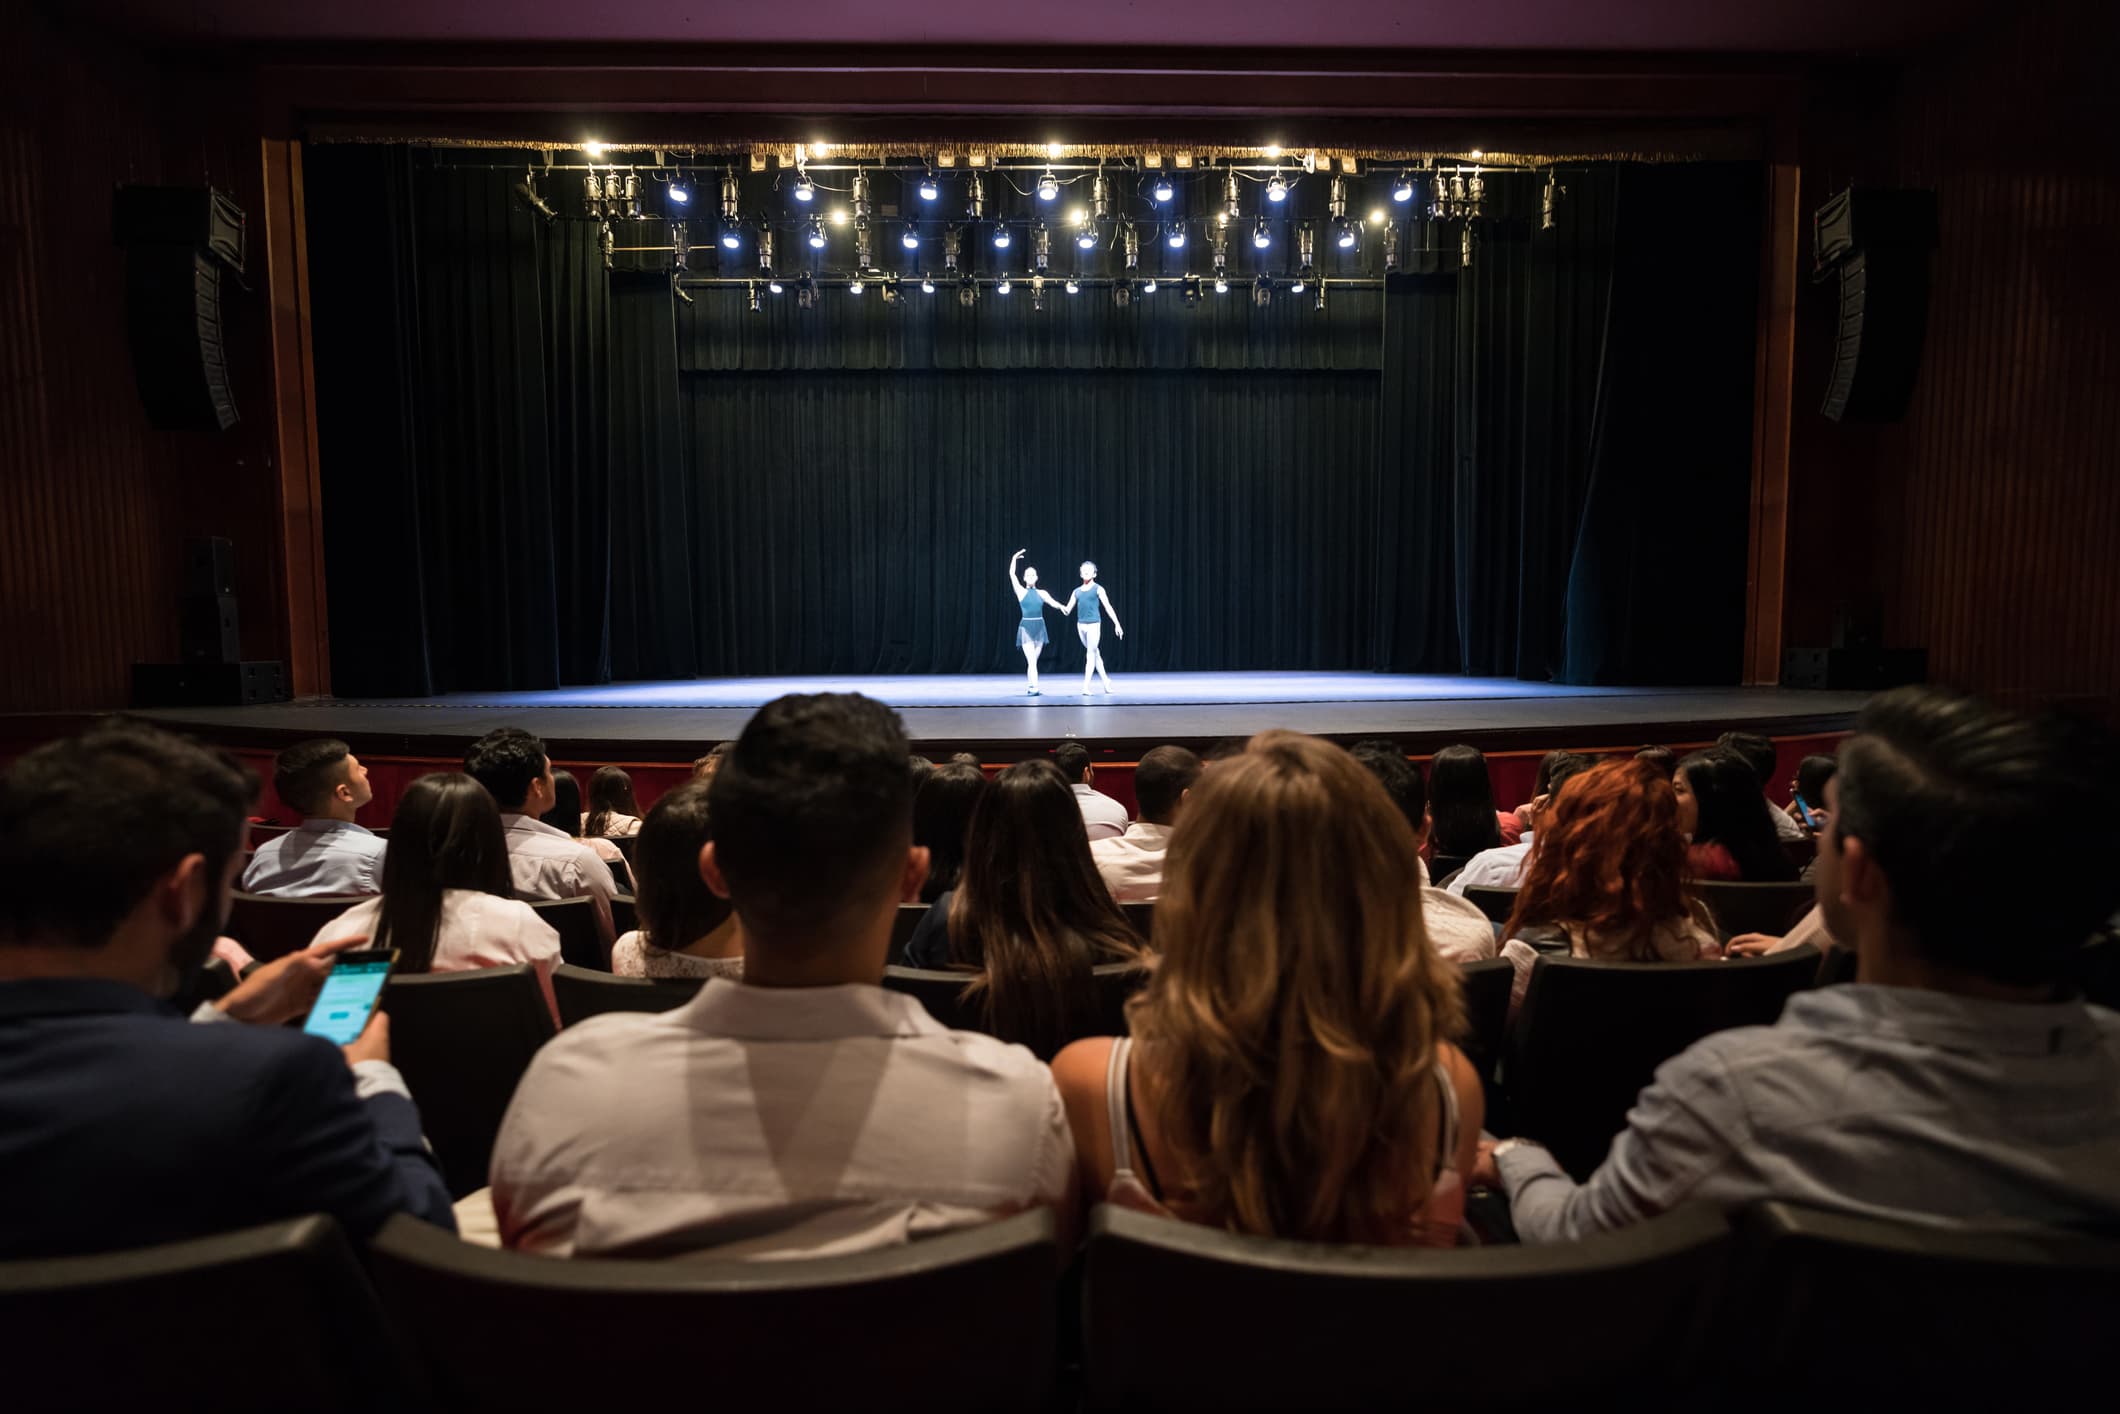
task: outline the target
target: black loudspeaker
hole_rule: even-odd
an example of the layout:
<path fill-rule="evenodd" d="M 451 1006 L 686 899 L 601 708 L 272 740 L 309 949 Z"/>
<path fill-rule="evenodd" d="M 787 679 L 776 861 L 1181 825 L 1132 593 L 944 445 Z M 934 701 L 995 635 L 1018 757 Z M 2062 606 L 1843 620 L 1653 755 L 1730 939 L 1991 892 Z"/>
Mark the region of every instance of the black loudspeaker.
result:
<path fill-rule="evenodd" d="M 120 186 L 113 202 L 113 235 L 122 247 L 159 246 L 197 248 L 240 274 L 244 269 L 246 221 L 243 211 L 225 195 L 210 188 L 139 186 Z"/>
<path fill-rule="evenodd" d="M 184 576 L 183 593 L 187 595 L 234 595 L 236 591 L 232 542 L 220 536 L 187 537 L 184 550 Z"/>
<path fill-rule="evenodd" d="M 196 594 L 188 593 L 180 599 L 180 656 L 185 664 L 230 664 L 240 662 L 240 640 L 235 596 L 231 595 Z"/>
<path fill-rule="evenodd" d="M 1779 684 L 1786 688 L 1803 688 L 1872 691 L 1926 680 L 1926 653 L 1922 649 L 1838 648 L 1800 648 L 1785 650 Z"/>
<path fill-rule="evenodd" d="M 1932 192 L 1849 189 L 1827 200 L 1814 216 L 1815 279 L 1838 278 L 1839 311 L 1834 362 L 1821 411 L 1834 420 L 1887 421 L 1903 416 L 1917 376 L 1926 329 L 1930 253 L 1937 241 L 1936 203 Z"/>
<path fill-rule="evenodd" d="M 205 664 L 133 664 L 132 697 L 136 707 L 251 705 L 289 700 L 282 664 L 276 661 L 258 661 Z"/>
<path fill-rule="evenodd" d="M 128 330 L 137 386 L 151 426 L 161 430 L 230 429 L 240 420 L 230 386 L 222 339 L 219 267 L 190 247 L 139 247 L 127 252 L 127 304 Z"/>

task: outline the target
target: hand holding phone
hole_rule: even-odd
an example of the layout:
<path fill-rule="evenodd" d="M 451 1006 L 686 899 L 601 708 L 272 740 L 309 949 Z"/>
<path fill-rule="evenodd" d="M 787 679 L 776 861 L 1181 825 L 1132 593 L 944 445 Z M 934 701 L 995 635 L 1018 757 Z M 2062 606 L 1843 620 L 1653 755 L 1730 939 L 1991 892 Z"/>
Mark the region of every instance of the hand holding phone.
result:
<path fill-rule="evenodd" d="M 1792 795 L 1792 803 L 1797 813 L 1798 819 L 1807 830 L 1816 833 L 1819 828 L 1817 817 L 1799 790 Z"/>
<path fill-rule="evenodd" d="M 341 953 L 325 980 L 303 1027 L 306 1033 L 322 1036 L 340 1046 L 350 1045 L 362 1035 L 377 1005 L 397 955 L 394 949 L 370 949 Z"/>

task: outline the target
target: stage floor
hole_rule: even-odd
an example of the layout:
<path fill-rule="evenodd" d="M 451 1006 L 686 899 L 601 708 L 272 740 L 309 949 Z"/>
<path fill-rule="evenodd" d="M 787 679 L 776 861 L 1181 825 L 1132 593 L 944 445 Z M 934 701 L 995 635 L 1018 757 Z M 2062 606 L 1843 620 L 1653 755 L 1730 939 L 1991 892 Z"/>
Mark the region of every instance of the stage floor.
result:
<path fill-rule="evenodd" d="M 1460 740 L 1492 749 L 1518 744 L 1605 746 L 1700 740 L 1739 724 L 1784 736 L 1845 729 L 1867 694 L 1766 688 L 1655 688 L 1575 687 L 1504 679 L 1346 672 L 1136 673 L 1115 678 L 1113 695 L 1080 696 L 1078 677 L 1047 675 L 1043 696 L 1027 697 L 1021 676 L 768 677 L 623 684 L 535 692 L 461 693 L 426 699 L 319 699 L 252 707 L 153 709 L 140 714 L 202 731 L 224 742 L 269 745 L 319 733 L 342 736 L 360 750 L 453 756 L 469 740 L 499 725 L 521 725 L 559 747 L 612 749 L 643 758 L 690 756 L 706 743 L 732 738 L 759 704 L 792 692 L 858 691 L 899 708 L 910 734 L 924 749 L 1042 749 L 1070 736 L 1112 747 L 1145 747 L 1162 742 L 1201 743 L 1282 726 L 1345 739 L 1388 734 L 1418 753 Z"/>

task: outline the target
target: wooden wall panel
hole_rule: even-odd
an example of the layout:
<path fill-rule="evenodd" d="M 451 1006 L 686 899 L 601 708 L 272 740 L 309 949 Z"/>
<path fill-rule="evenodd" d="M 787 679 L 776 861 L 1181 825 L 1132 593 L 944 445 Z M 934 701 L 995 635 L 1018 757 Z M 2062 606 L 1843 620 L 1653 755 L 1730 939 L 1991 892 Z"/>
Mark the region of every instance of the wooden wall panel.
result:
<path fill-rule="evenodd" d="M 1940 201 L 1941 245 L 1935 256 L 1928 340 L 1914 397 L 1904 420 L 1879 428 L 1835 428 L 1815 412 L 1832 301 L 1809 300 L 1803 339 L 1814 347 L 1799 380 L 1798 507 L 1794 534 L 1818 536 L 1809 555 L 1793 551 L 1787 643 L 1821 642 L 1839 604 L 1874 599 L 1889 643 L 1928 648 L 1932 676 L 2025 705 L 2061 701 L 2111 711 L 2120 706 L 2120 272 L 2120 173 L 2109 154 L 2120 123 L 2103 65 L 2120 47 L 2120 19 L 2092 0 L 2050 0 L 2009 11 L 1967 42 L 1910 64 L 1886 105 L 1858 114 L 1844 104 L 1812 152 L 1822 179 L 1805 182 L 1810 204 L 1854 180 L 1934 188 Z M 1846 80 L 1874 91 L 1873 75 Z"/>
<path fill-rule="evenodd" d="M 213 183 L 256 210 L 257 142 L 243 140 L 247 104 L 235 87 L 194 69 L 154 65 L 107 44 L 70 36 L 24 6 L 0 7 L 0 427 L 0 641 L 9 648 L 8 670 L 0 675 L 0 711 L 124 704 L 131 661 L 174 658 L 177 634 L 175 595 L 185 534 L 224 534 L 236 539 L 245 651 L 249 656 L 282 657 L 286 631 L 270 589 L 279 570 L 272 523 L 266 363 L 254 348 L 257 294 L 224 285 L 224 324 L 243 424 L 231 433 L 162 433 L 148 429 L 135 392 L 124 321 L 123 261 L 110 229 L 111 192 L 121 182 Z"/>

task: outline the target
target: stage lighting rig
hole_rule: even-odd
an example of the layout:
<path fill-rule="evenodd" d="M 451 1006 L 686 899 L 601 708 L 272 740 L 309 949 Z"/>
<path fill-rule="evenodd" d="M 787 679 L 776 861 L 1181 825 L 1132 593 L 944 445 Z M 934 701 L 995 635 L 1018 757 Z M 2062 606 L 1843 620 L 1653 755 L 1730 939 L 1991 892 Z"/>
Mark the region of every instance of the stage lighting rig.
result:
<path fill-rule="evenodd" d="M 604 187 L 600 175 L 592 168 L 584 178 L 584 197 L 587 214 L 592 218 L 600 219 L 606 214 L 604 210 Z"/>
<path fill-rule="evenodd" d="M 748 302 L 748 307 L 751 313 L 762 313 L 762 303 L 760 290 L 756 281 L 747 282 Z"/>
<path fill-rule="evenodd" d="M 1071 296 L 1079 293 L 1080 289 L 1079 281 L 1071 277 L 1066 280 L 1064 287 L 1066 293 Z"/>
<path fill-rule="evenodd" d="M 924 274 L 921 283 L 922 292 L 932 295 L 936 292 L 936 284 L 931 274 Z"/>
<path fill-rule="evenodd" d="M 1398 228 L 1396 223 L 1386 223 L 1383 232 L 1383 252 L 1384 268 L 1387 273 L 1397 270 L 1399 262 L 1398 257 Z"/>
<path fill-rule="evenodd" d="M 638 174 L 629 170 L 624 177 L 624 194 L 626 213 L 629 219 L 639 219 L 641 212 L 639 197 L 640 193 Z"/>
<path fill-rule="evenodd" d="M 815 307 L 817 296 L 817 285 L 814 277 L 806 272 L 796 281 L 796 293 L 798 306 L 803 309 L 810 309 Z"/>
<path fill-rule="evenodd" d="M 1226 172 L 1222 218 L 1222 224 L 1237 222 L 1241 217 L 1241 206 L 1239 177 L 1235 167 L 1231 166 Z"/>
<path fill-rule="evenodd" d="M 1141 294 L 1145 296 L 1153 295 L 1157 291 L 1158 281 L 1152 277 L 1143 282 L 1141 286 Z"/>
<path fill-rule="evenodd" d="M 806 238 L 809 245 L 814 249 L 823 249 L 828 242 L 823 219 L 814 216 L 809 219 Z"/>
<path fill-rule="evenodd" d="M 1153 200 L 1159 204 L 1171 202 L 1175 191 L 1174 185 L 1169 177 L 1159 174 L 1153 181 L 1151 192 Z"/>
<path fill-rule="evenodd" d="M 548 223 L 556 217 L 557 213 L 538 193 L 536 185 L 537 178 L 534 169 L 526 168 L 526 178 L 514 186 L 513 191 L 531 211 L 539 215 Z"/>
<path fill-rule="evenodd" d="M 1045 308 L 1045 283 L 1043 275 L 1034 275 L 1031 281 L 1032 305 L 1034 312 L 1042 312 Z"/>
<path fill-rule="evenodd" d="M 946 229 L 944 235 L 944 268 L 946 273 L 954 274 L 958 271 L 962 237 L 962 227 L 951 226 Z"/>
<path fill-rule="evenodd" d="M 851 197 L 852 211 L 857 222 L 866 220 L 870 216 L 869 185 L 867 172 L 857 167 L 853 175 Z"/>
<path fill-rule="evenodd" d="M 1112 286 L 1112 298 L 1115 308 L 1124 309 L 1130 307 L 1133 294 L 1130 281 L 1122 279 L 1114 282 Z"/>
<path fill-rule="evenodd" d="M 1328 207 L 1333 222 L 1336 244 L 1343 249 L 1351 249 L 1356 245 L 1358 238 L 1356 227 L 1347 215 L 1347 186 L 1344 176 L 1336 174 L 1331 178 Z"/>
<path fill-rule="evenodd" d="M 1271 278 L 1262 272 L 1254 281 L 1252 287 L 1252 299 L 1255 306 L 1261 308 L 1269 306 L 1272 300 L 1273 288 Z"/>
<path fill-rule="evenodd" d="M 773 265 L 775 242 L 774 234 L 770 227 L 762 226 L 760 232 L 757 244 L 759 265 L 762 272 L 770 276 Z"/>
<path fill-rule="evenodd" d="M 690 244 L 686 222 L 674 221 L 669 224 L 672 249 L 672 265 L 674 270 L 682 271 L 688 268 Z"/>
<path fill-rule="evenodd" d="M 1050 232 L 1041 218 L 1033 223 L 1032 238 L 1033 261 L 1035 269 L 1042 272 L 1049 267 L 1050 247 Z"/>
<path fill-rule="evenodd" d="M 1010 276 L 1004 272 L 997 282 L 995 288 L 997 295 L 1005 296 L 1012 292 L 1012 282 Z"/>
<path fill-rule="evenodd" d="M 1276 203 L 1284 202 L 1288 194 L 1289 188 L 1277 171 L 1268 181 L 1266 189 L 1266 196 L 1269 201 Z"/>
<path fill-rule="evenodd" d="M 995 248 L 1004 250 L 1009 248 L 1012 242 L 1012 236 L 1008 225 L 1003 222 L 996 222 L 993 233 L 992 242 Z"/>
<path fill-rule="evenodd" d="M 1485 215 L 1485 184 L 1479 168 L 1476 167 L 1466 186 L 1468 207 L 1466 215 L 1476 218 Z"/>
<path fill-rule="evenodd" d="M 908 250 L 919 250 L 921 243 L 921 238 L 916 226 L 911 223 L 906 223 L 901 236 L 901 245 Z"/>
<path fill-rule="evenodd" d="M 603 263 L 607 270 L 613 269 L 615 262 L 615 234 L 607 219 L 600 224 L 599 237 L 599 246 Z"/>
<path fill-rule="evenodd" d="M 815 187 L 805 168 L 798 167 L 798 175 L 792 189 L 792 195 L 796 201 L 806 204 L 813 203 L 815 195 Z"/>
<path fill-rule="evenodd" d="M 958 295 L 960 306 L 969 309 L 976 305 L 978 298 L 978 290 L 976 280 L 968 276 L 960 281 L 958 288 Z"/>
<path fill-rule="evenodd" d="M 1539 230 L 1552 231 L 1556 226 L 1556 213 L 1558 197 L 1566 189 L 1557 184 L 1557 173 L 1550 168 L 1541 189 L 1541 212 Z"/>
<path fill-rule="evenodd" d="M 1392 190 L 1393 201 L 1402 204 L 1410 203 L 1415 195 L 1415 187 L 1413 179 L 1409 173 L 1402 171 L 1395 181 Z"/>
<path fill-rule="evenodd" d="M 1326 284 L 1322 279 L 1318 281 L 1314 306 L 1315 312 L 1324 313 L 1327 307 Z"/>
<path fill-rule="evenodd" d="M 1184 220 L 1180 219 L 1166 223 L 1166 245 L 1172 249 L 1183 249 L 1187 241 L 1187 226 Z"/>
<path fill-rule="evenodd" d="M 1256 249 L 1268 249 L 1273 241 L 1265 216 L 1256 219 L 1252 235 L 1252 243 Z"/>
<path fill-rule="evenodd" d="M 1111 211 L 1108 181 L 1101 166 L 1093 176 L 1091 192 L 1091 210 L 1096 220 L 1100 222 L 1110 219 Z"/>
<path fill-rule="evenodd" d="M 855 228 L 856 262 L 856 271 L 864 271 L 874 268 L 871 231 L 866 218 L 857 220 Z"/>
<path fill-rule="evenodd" d="M 970 175 L 967 185 L 967 215 L 974 223 L 984 218 L 985 207 L 983 179 L 975 172 Z"/>
<path fill-rule="evenodd" d="M 1054 173 L 1048 168 L 1039 179 L 1035 190 L 1040 201 L 1050 202 L 1058 198 L 1060 188 L 1059 183 Z"/>
<path fill-rule="evenodd" d="M 1137 229 L 1131 221 L 1121 221 L 1120 232 L 1123 254 L 1124 268 L 1130 272 L 1136 269 L 1139 263 L 1139 241 Z"/>
<path fill-rule="evenodd" d="M 918 194 L 921 200 L 931 202 L 939 198 L 939 183 L 931 167 L 925 173 L 918 186 Z"/>
<path fill-rule="evenodd" d="M 724 168 L 720 184 L 720 215 L 725 222 L 734 222 L 740 217 L 740 189 L 738 179 L 733 166 Z M 683 188 L 674 181 L 671 187 L 671 196 L 679 201 L 689 202 L 689 194 L 681 198 L 676 195 Z"/>

